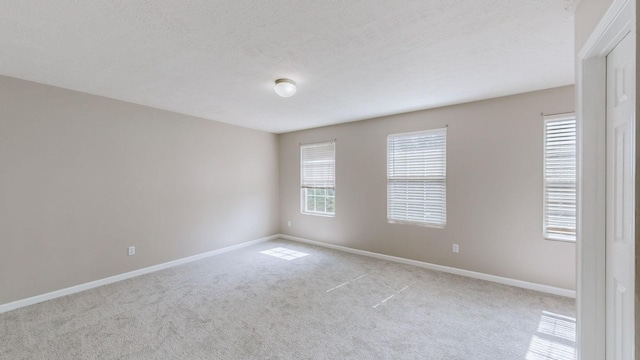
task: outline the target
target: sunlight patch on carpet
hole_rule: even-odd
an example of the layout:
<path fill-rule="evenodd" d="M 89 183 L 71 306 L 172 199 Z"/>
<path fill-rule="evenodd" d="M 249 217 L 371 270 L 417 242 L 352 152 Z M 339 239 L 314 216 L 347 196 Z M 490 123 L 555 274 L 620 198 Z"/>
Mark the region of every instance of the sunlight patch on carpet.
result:
<path fill-rule="evenodd" d="M 303 257 L 309 255 L 309 254 L 281 247 L 278 247 L 273 249 L 262 251 L 259 253 L 272 256 L 287 260 L 291 260 Z"/>
<path fill-rule="evenodd" d="M 347 281 L 332 288 L 327 290 L 326 292 L 328 293 L 342 287 L 358 280 L 368 275 L 369 274 L 364 274 L 355 278 L 350 281 Z"/>
<path fill-rule="evenodd" d="M 575 319 L 573 318 L 545 311 L 543 311 L 543 314 L 539 323 L 537 332 L 564 339 L 574 343 L 576 339 L 576 326 Z"/>
<path fill-rule="evenodd" d="M 574 318 L 546 311 L 543 311 L 540 321 L 538 325 L 537 334 L 532 336 L 527 355 L 525 360 L 571 360 L 575 359 L 576 320 Z"/>
<path fill-rule="evenodd" d="M 415 284 L 415 282 L 412 283 L 404 287 L 398 291 L 394 294 L 384 299 L 380 302 L 373 306 L 373 308 L 377 308 L 379 306 L 383 304 L 392 298 L 404 291 L 411 287 L 411 286 Z"/>

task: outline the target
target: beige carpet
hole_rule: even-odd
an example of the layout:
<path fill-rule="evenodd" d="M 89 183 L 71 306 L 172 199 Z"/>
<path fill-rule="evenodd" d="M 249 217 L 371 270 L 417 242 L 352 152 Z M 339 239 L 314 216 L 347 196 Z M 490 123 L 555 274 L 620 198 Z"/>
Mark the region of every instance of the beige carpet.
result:
<path fill-rule="evenodd" d="M 9 312 L 0 315 L 0 359 L 355 359 L 495 359 L 566 360 L 573 359 L 575 335 L 574 300 L 560 297 L 286 241 L 270 241 L 232 252 Z M 309 255 L 287 260 L 289 253 L 279 250 L 275 256 L 259 252 L 279 247 L 302 252 Z"/>

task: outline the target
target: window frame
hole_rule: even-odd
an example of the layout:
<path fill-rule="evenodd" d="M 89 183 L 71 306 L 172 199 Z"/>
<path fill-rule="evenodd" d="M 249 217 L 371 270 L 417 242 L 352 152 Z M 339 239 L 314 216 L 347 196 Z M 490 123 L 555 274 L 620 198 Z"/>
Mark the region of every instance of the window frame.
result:
<path fill-rule="evenodd" d="M 398 224 L 415 225 L 439 229 L 445 229 L 447 221 L 447 138 L 448 126 L 443 127 L 411 132 L 388 134 L 387 140 L 387 222 L 391 224 Z M 414 136 L 433 134 L 435 133 L 443 133 L 444 137 L 443 156 L 443 176 L 435 177 L 432 179 L 427 179 L 428 176 L 419 176 L 397 177 L 402 179 L 393 179 L 394 176 L 391 176 L 391 167 L 390 163 L 391 159 L 390 144 L 390 140 L 394 138 L 406 138 Z M 401 181 L 410 181 L 439 182 L 443 183 L 442 200 L 441 208 L 442 212 L 442 222 L 434 221 L 420 221 L 405 219 L 393 218 L 391 212 L 392 201 L 391 196 L 390 185 L 394 180 Z"/>
<path fill-rule="evenodd" d="M 336 191 L 335 187 L 336 177 L 335 171 L 336 151 L 335 140 L 327 141 L 312 143 L 300 144 L 300 208 L 301 214 L 325 217 L 335 217 L 336 209 Z M 304 163 L 305 158 L 304 155 L 305 148 L 327 146 L 325 145 L 330 145 L 333 147 L 331 151 L 332 155 L 333 170 L 331 171 L 333 176 L 333 186 L 320 186 L 316 187 L 312 186 L 305 186 L 304 169 L 305 164 Z M 333 198 L 333 212 L 309 210 L 307 210 L 308 204 L 309 190 L 324 190 L 325 194 L 322 195 L 312 194 L 314 198 L 314 210 L 315 208 L 315 201 L 318 198 L 323 198 L 325 204 L 324 208 L 327 209 L 327 199 Z M 326 194 L 330 191 L 332 191 L 332 195 Z"/>
<path fill-rule="evenodd" d="M 577 238 L 577 186 L 578 180 L 577 163 L 577 118 L 574 112 L 549 115 L 543 115 L 543 163 L 542 190 L 543 194 L 542 209 L 542 225 L 543 239 L 551 241 L 557 241 L 575 243 Z M 548 140 L 547 131 L 547 123 L 553 121 L 568 120 L 573 119 L 575 130 L 574 134 L 575 146 L 574 150 L 575 172 L 575 178 L 573 183 L 574 195 L 574 230 L 573 234 L 567 235 L 563 235 L 556 232 L 549 232 L 548 208 L 547 204 L 548 200 L 547 190 L 548 186 L 547 173 L 547 144 Z"/>

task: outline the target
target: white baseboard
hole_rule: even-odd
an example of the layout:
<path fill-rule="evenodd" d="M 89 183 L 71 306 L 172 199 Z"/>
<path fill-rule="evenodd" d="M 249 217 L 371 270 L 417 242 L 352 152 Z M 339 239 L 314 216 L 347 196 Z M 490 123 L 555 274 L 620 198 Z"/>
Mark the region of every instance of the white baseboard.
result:
<path fill-rule="evenodd" d="M 41 302 L 72 294 L 131 278 L 169 268 L 235 250 L 263 242 L 279 238 L 279 234 L 270 236 L 226 247 L 203 253 L 140 269 L 101 279 L 58 290 L 0 305 L 0 314 L 9 311 Z"/>
<path fill-rule="evenodd" d="M 474 278 L 517 287 L 538 291 L 566 297 L 576 298 L 576 291 L 534 283 L 508 278 L 440 265 L 392 256 L 330 244 L 288 235 L 280 234 L 279 238 L 309 244 L 332 249 L 389 261 L 416 266 L 433 270 Z"/>
<path fill-rule="evenodd" d="M 454 274 L 523 288 L 568 297 L 575 298 L 576 291 L 565 289 L 518 280 L 450 267 L 397 257 L 335 245 L 283 234 L 278 234 L 195 255 L 148 267 L 117 275 L 35 296 L 0 305 L 0 314 L 6 312 L 23 307 L 90 289 L 176 266 L 209 257 L 221 254 L 259 243 L 279 238 L 318 246 L 379 259 L 391 261 Z"/>

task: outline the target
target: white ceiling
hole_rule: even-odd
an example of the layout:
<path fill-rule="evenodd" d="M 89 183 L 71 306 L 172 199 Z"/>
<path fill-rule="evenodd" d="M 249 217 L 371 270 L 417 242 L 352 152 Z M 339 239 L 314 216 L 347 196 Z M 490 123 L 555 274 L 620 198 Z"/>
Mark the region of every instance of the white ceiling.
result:
<path fill-rule="evenodd" d="M 355 1 L 281 0 L 267 1 L 245 0 L 156 0 L 150 1 L 78 0 L 0 0 L 0 74 L 243 126 L 278 133 L 566 85 L 574 83 L 573 13 L 567 0 L 373 0 Z M 273 81 L 281 76 L 298 82 L 298 93 L 290 98 L 280 98 L 273 91 Z"/>

